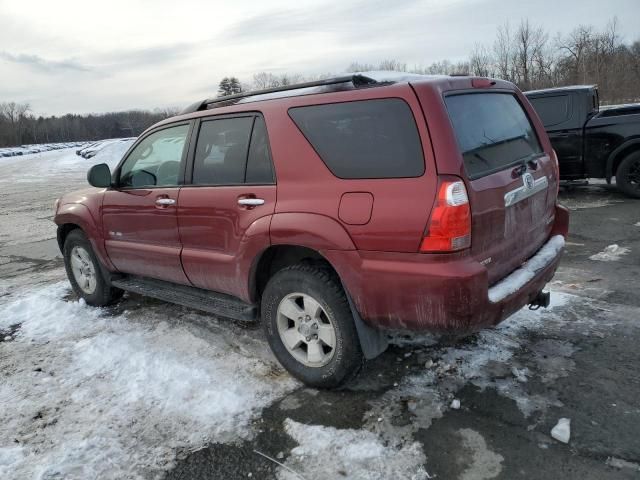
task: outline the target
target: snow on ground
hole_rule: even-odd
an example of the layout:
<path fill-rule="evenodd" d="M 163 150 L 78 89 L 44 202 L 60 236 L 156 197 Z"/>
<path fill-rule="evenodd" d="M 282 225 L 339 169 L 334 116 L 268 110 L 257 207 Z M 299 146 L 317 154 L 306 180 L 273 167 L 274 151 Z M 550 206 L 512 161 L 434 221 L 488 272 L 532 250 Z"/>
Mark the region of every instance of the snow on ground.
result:
<path fill-rule="evenodd" d="M 45 479 L 138 478 L 170 467 L 178 448 L 197 449 L 210 442 L 228 442 L 252 436 L 251 420 L 267 405 L 298 385 L 276 365 L 263 341 L 226 324 L 221 328 L 213 318 L 192 313 L 182 316 L 192 320 L 183 324 L 162 306 L 145 309 L 142 319 L 130 314 L 111 315 L 107 310 L 89 307 L 81 302 L 64 300 L 70 289 L 63 281 L 11 299 L 0 307 L 0 329 L 5 330 L 16 324 L 21 325 L 2 353 L 0 396 L 0 477 L 4 479 L 40 478 Z"/>
<path fill-rule="evenodd" d="M 398 447 L 385 445 L 377 435 L 365 430 L 341 429 L 315 425 L 306 425 L 287 419 L 284 424 L 285 430 L 299 445 L 293 449 L 285 465 L 292 470 L 281 468 L 278 473 L 278 480 L 300 480 L 300 475 L 306 479 L 332 479 L 345 478 L 355 480 L 381 480 L 394 479 L 421 480 L 429 478 L 423 467 L 426 459 L 419 442 L 414 442 Z"/>
<path fill-rule="evenodd" d="M 624 202 L 621 199 L 609 197 L 604 197 L 602 193 L 598 195 L 584 195 L 572 197 L 567 195 L 563 197 L 562 204 L 571 210 L 580 210 L 604 207 Z"/>
<path fill-rule="evenodd" d="M 523 309 L 494 329 L 483 330 L 472 340 L 456 346 L 442 347 L 429 335 L 402 335 L 391 338 L 391 344 L 416 348 L 410 354 L 430 356 L 422 372 L 408 375 L 399 383 L 379 397 L 369 400 L 370 410 L 365 413 L 363 430 L 342 430 L 312 425 L 304 425 L 288 420 L 284 423 L 285 430 L 298 444 L 285 464 L 297 473 L 279 469 L 279 479 L 298 479 L 298 473 L 306 479 L 339 478 L 373 479 L 384 478 L 429 478 L 417 453 L 414 437 L 419 429 L 427 429 L 450 409 L 455 394 L 465 385 L 472 384 L 482 389 L 493 388 L 499 394 L 513 400 L 525 416 L 562 404 L 552 396 L 543 397 L 528 392 L 526 386 L 529 376 L 538 374 L 543 382 L 552 382 L 569 373 L 575 367 L 570 357 L 574 350 L 573 346 L 559 341 L 543 340 L 529 346 L 537 364 L 535 373 L 519 363 L 516 354 L 529 342 L 527 334 L 541 329 L 550 324 L 564 324 L 566 315 L 577 305 L 583 304 L 585 299 L 560 292 L 552 292 L 550 309 L 535 311 Z M 489 450 L 481 434 L 469 429 L 463 429 L 458 432 L 470 456 L 470 465 L 461 478 L 495 478 L 501 471 L 502 457 Z M 379 465 L 360 452 L 375 452 L 385 466 Z M 398 422 L 397 418 L 405 418 L 408 412 L 411 422 Z"/>
<path fill-rule="evenodd" d="M 51 283 L 64 275 L 60 269 L 37 273 L 38 278 L 9 279 L 15 284 L 30 285 L 28 290 L 0 283 L 0 334 L 12 337 L 0 346 L 0 478 L 65 478 L 150 478 L 170 467 L 178 450 L 199 448 L 210 442 L 231 442 L 254 435 L 253 422 L 260 414 L 261 409 L 300 386 L 277 365 L 260 333 L 184 309 L 156 303 L 119 314 L 115 309 L 96 309 L 68 299 L 68 283 Z M 564 325 L 572 315 L 606 330 L 610 325 L 601 318 L 587 318 L 572 311 L 586 299 L 553 292 L 551 309 L 532 312 L 523 309 L 497 328 L 484 331 L 455 346 L 440 346 L 433 335 L 396 336 L 392 343 L 433 358 L 435 364 L 408 376 L 380 396 L 372 396 L 362 429 L 356 430 L 286 422 L 284 428 L 298 445 L 284 463 L 310 480 L 314 478 L 428 478 L 422 466 L 426 460 L 413 435 L 447 412 L 456 393 L 466 384 L 495 389 L 500 395 L 513 399 L 526 417 L 559 404 L 556 397 L 531 395 L 526 387 L 533 377 L 550 384 L 573 370 L 572 344 L 550 339 L 528 341 L 528 334 L 549 324 Z M 93 164 L 106 162 L 113 168 L 131 143 L 112 143 L 89 160 L 76 156 L 74 150 L 63 150 L 2 160 L 3 173 L 0 183 L 5 195 L 23 206 L 3 218 L 0 239 L 6 244 L 52 238 L 53 227 L 46 213 L 56 194 L 86 185 L 86 170 Z M 474 472 L 482 462 L 490 479 L 499 473 L 502 458 L 490 451 L 479 433 L 463 428 L 459 433 L 470 453 Z M 523 365 L 517 354 L 525 347 L 533 360 Z M 277 473 L 281 479 L 296 478 L 295 474 L 283 468 Z M 407 409 L 411 416 L 410 423 L 397 424 Z"/>
<path fill-rule="evenodd" d="M 613 244 L 608 246 L 602 251 L 588 257 L 592 260 L 599 261 L 618 261 L 621 257 L 629 252 L 629 249 L 625 247 L 621 247 L 617 244 Z"/>
<path fill-rule="evenodd" d="M 526 333 L 540 329 L 549 322 L 563 322 L 563 317 L 578 297 L 558 292 L 552 292 L 550 309 L 534 311 L 523 309 L 494 329 L 486 329 L 477 334 L 473 341 L 461 345 L 443 348 L 435 345 L 428 350 L 429 354 L 440 359 L 432 366 L 426 367 L 424 372 L 406 376 L 398 386 L 388 391 L 378 399 L 370 402 L 372 408 L 365 417 L 367 428 L 377 433 L 388 443 L 398 448 L 410 441 L 418 429 L 428 429 L 434 420 L 443 416 L 449 409 L 456 392 L 469 383 L 482 389 L 493 388 L 501 395 L 514 400 L 525 416 L 558 404 L 557 399 L 528 394 L 525 385 L 529 372 L 526 367 L 518 363 L 514 356 L 526 342 Z M 549 374 L 555 378 L 566 375 L 574 366 L 568 358 L 574 350 L 554 345 L 549 347 L 545 357 L 541 351 L 539 369 L 541 375 Z M 411 412 L 412 421 L 404 425 L 395 424 L 394 419 L 400 417 L 405 408 Z M 420 336 L 416 336 L 415 348 L 421 351 L 424 346 Z M 411 342 L 404 336 L 399 344 L 406 346 Z M 550 358 L 548 364 L 544 364 L 545 358 Z M 543 345 L 534 347 L 544 349 Z M 394 344 L 399 343 L 392 338 Z"/>
<path fill-rule="evenodd" d="M 3 160 L 3 167 L 14 166 L 11 170 L 0 179 L 0 183 L 42 183 L 53 178 L 67 178 L 71 177 L 86 178 L 86 173 L 93 164 L 106 163 L 113 169 L 134 140 L 133 140 L 111 142 L 101 150 L 92 159 L 87 159 L 75 154 L 75 149 L 67 149 L 51 151 L 11 158 Z"/>
<path fill-rule="evenodd" d="M 75 149 L 69 149 L 50 151 L 37 154 L 0 159 L 0 188 L 2 199 L 11 203 L 11 207 L 3 210 L 0 225 L 0 244 L 5 246 L 18 245 L 55 238 L 55 227 L 52 222 L 54 200 L 65 193 L 89 186 L 86 179 L 87 172 L 92 165 L 105 162 L 113 169 L 133 141 L 115 143 L 105 148 L 91 159 L 85 159 L 75 154 Z"/>

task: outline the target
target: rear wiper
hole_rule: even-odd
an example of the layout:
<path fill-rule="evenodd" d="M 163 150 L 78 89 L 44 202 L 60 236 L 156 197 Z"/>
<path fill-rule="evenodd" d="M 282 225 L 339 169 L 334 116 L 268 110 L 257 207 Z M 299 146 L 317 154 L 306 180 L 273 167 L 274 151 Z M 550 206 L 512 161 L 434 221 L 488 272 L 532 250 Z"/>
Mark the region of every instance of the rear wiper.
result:
<path fill-rule="evenodd" d="M 477 152 L 472 152 L 472 154 L 483 162 L 488 166 L 490 165 L 490 164 L 489 160 L 484 157 Z"/>
<path fill-rule="evenodd" d="M 522 139 L 527 137 L 526 133 L 521 135 L 517 136 L 509 138 L 508 138 L 494 142 L 493 145 L 498 145 Z"/>

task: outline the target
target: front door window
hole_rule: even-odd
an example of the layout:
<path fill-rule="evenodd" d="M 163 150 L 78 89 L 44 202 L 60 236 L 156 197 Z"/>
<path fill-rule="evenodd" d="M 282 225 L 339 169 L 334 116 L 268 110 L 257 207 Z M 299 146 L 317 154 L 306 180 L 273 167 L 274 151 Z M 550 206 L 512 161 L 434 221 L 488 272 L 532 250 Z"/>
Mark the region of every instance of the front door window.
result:
<path fill-rule="evenodd" d="M 118 185 L 121 188 L 148 188 L 174 186 L 178 184 L 181 161 L 189 128 L 187 124 L 178 126 L 167 128 L 151 134 L 144 139 L 135 147 L 121 167 Z"/>

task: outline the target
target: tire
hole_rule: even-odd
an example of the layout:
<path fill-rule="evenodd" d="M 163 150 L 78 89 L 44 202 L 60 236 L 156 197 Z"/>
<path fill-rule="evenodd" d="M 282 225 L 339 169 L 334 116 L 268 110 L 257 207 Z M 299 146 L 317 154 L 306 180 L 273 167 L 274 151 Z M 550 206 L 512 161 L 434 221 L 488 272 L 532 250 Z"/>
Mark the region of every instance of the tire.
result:
<path fill-rule="evenodd" d="M 623 159 L 619 165 L 616 172 L 616 185 L 622 192 L 629 196 L 636 198 L 640 198 L 640 151 L 636 151 Z"/>
<path fill-rule="evenodd" d="M 101 267 L 85 234 L 79 229 L 75 229 L 68 234 L 64 242 L 63 253 L 66 272 L 74 292 L 88 304 L 92 306 L 106 306 L 121 298 L 124 292 L 120 289 L 109 286 L 103 276 Z M 84 283 L 83 279 L 90 279 Z"/>
<path fill-rule="evenodd" d="M 270 279 L 262 295 L 261 308 L 263 328 L 270 346 L 277 359 L 290 374 L 309 386 L 319 388 L 335 388 L 354 378 L 363 365 L 363 356 L 348 301 L 338 278 L 328 269 L 306 264 L 298 264 L 279 271 Z"/>

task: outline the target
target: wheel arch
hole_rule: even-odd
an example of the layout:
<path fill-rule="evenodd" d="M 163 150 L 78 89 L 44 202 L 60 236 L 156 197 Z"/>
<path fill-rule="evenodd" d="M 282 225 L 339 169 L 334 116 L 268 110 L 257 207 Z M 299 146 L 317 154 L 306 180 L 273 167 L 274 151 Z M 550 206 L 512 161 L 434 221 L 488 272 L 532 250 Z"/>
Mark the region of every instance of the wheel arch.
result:
<path fill-rule="evenodd" d="M 64 248 L 64 244 L 66 239 L 70 232 L 76 229 L 82 230 L 79 224 L 73 223 L 64 223 L 57 226 L 57 241 L 60 251 L 63 252 Z"/>
<path fill-rule="evenodd" d="M 388 345 L 387 335 L 382 331 L 371 327 L 364 322 L 345 284 L 342 280 L 338 271 L 329 260 L 318 250 L 305 246 L 290 244 L 269 245 L 254 262 L 251 269 L 249 290 L 253 300 L 259 302 L 263 291 L 271 277 L 279 271 L 291 265 L 307 262 L 324 266 L 330 269 L 339 281 L 346 295 L 357 331 L 361 348 L 366 359 L 373 359 L 385 351 Z"/>
<path fill-rule="evenodd" d="M 88 207 L 82 204 L 73 203 L 60 206 L 54 220 L 58 226 L 57 233 L 57 239 L 61 252 L 64 247 L 64 242 L 70 232 L 76 229 L 80 229 L 87 237 L 102 267 L 109 271 L 116 271 L 115 267 L 110 261 L 105 248 L 103 235 L 91 212 Z"/>
<path fill-rule="evenodd" d="M 618 167 L 624 158 L 633 153 L 640 150 L 640 138 L 635 138 L 626 141 L 611 152 L 607 158 L 606 171 L 606 179 L 609 184 L 616 174 Z"/>

